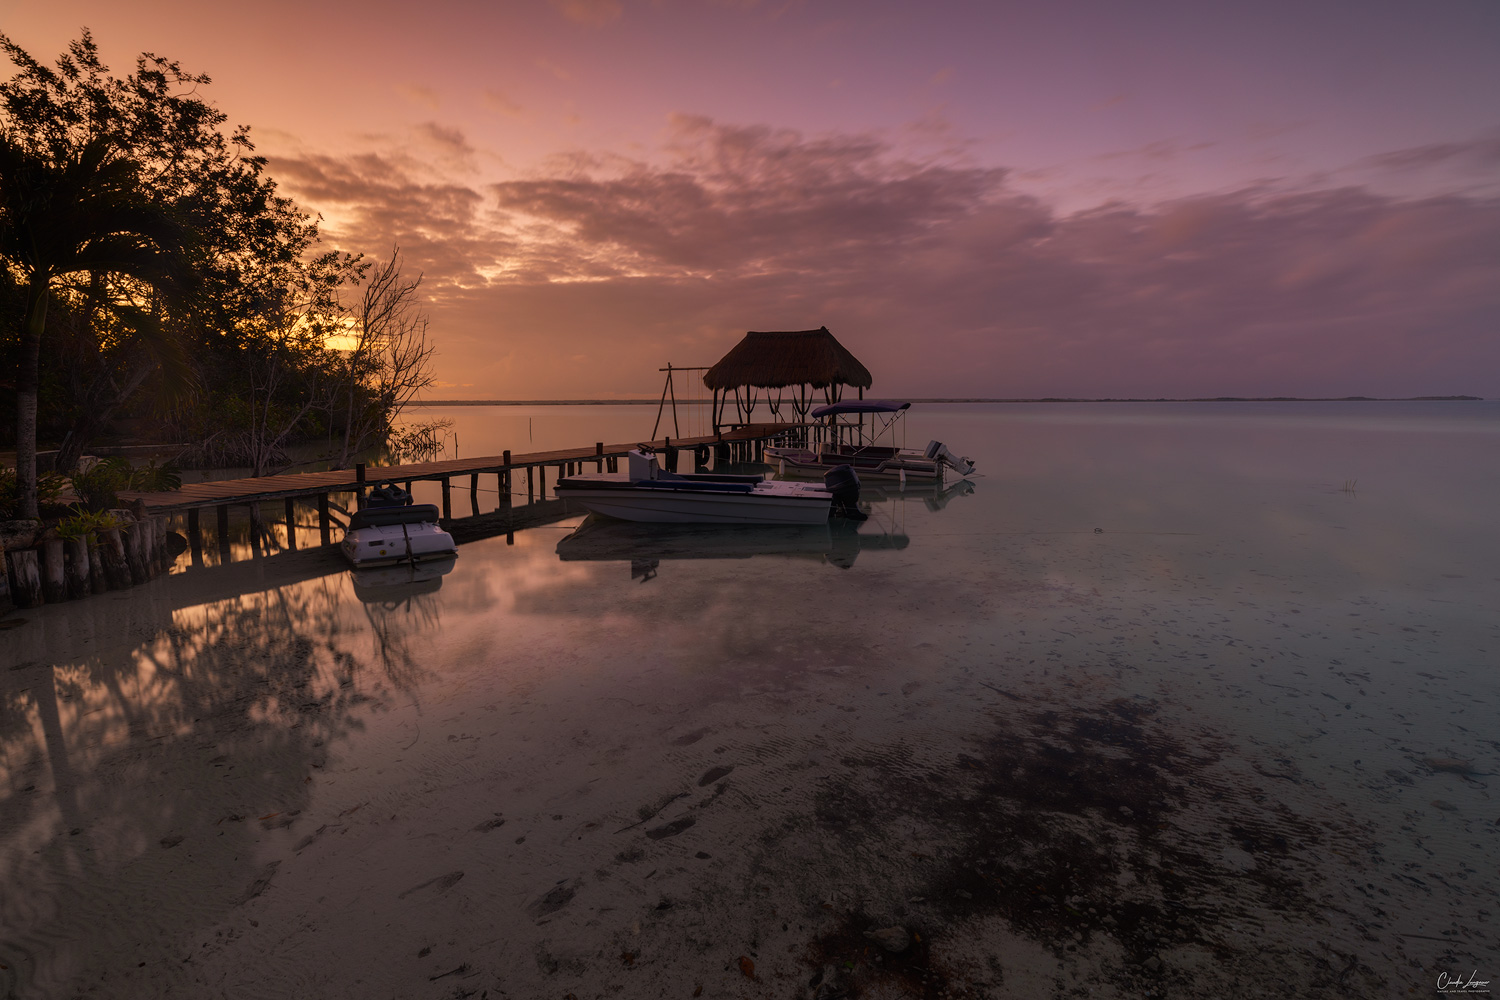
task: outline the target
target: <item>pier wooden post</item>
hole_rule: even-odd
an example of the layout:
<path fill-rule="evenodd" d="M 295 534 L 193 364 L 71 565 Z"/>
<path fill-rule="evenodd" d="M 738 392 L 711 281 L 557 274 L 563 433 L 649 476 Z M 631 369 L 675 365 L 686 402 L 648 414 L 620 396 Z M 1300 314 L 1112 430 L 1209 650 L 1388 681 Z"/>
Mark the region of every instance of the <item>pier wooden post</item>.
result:
<path fill-rule="evenodd" d="M 203 549 L 200 522 L 200 508 L 195 507 L 188 510 L 188 535 L 192 566 L 200 567 L 203 561 L 202 556 Z M 96 584 L 96 593 L 99 589 Z M 97 564 L 97 552 L 95 561 Z"/>
<path fill-rule="evenodd" d="M 67 539 L 65 546 L 65 570 L 67 595 L 69 599 L 80 599 L 90 594 L 90 565 L 88 540 L 85 536 Z"/>
<path fill-rule="evenodd" d="M 42 604 L 44 599 L 41 578 L 38 567 L 37 549 L 22 549 L 5 552 L 5 557 L 9 565 L 12 601 L 18 608 L 30 608 Z"/>
<path fill-rule="evenodd" d="M 327 492 L 318 495 L 318 504 L 321 544 L 326 546 L 331 543 L 329 500 Z"/>
<path fill-rule="evenodd" d="M 451 501 L 450 478 L 444 475 L 441 479 L 442 507 L 442 516 L 445 521 L 451 519 Z"/>
<path fill-rule="evenodd" d="M 296 550 L 295 533 L 296 529 L 295 518 L 295 498 L 287 497 L 284 502 L 284 508 L 286 528 L 287 546 L 289 550 Z"/>
<path fill-rule="evenodd" d="M 476 472 L 471 474 L 469 491 L 470 495 L 471 514 L 476 517 L 479 513 L 478 489 L 479 479 L 479 473 Z"/>
<path fill-rule="evenodd" d="M 229 562 L 230 549 L 229 530 L 229 510 L 227 505 L 219 505 L 216 510 L 217 544 L 218 550 L 224 563 Z"/>
<path fill-rule="evenodd" d="M 262 537 L 264 533 L 264 528 L 259 502 L 250 502 L 249 507 L 250 529 L 250 543 L 253 557 L 259 558 L 262 554 Z"/>
<path fill-rule="evenodd" d="M 528 505 L 533 502 L 534 490 L 534 466 L 526 466 L 527 488 L 527 501 Z"/>
<path fill-rule="evenodd" d="M 366 480 L 366 463 L 356 463 L 355 467 L 356 483 L 363 484 Z M 356 493 L 355 509 L 363 509 L 365 496 L 363 486 L 356 486 L 355 495 Z"/>
<path fill-rule="evenodd" d="M 538 484 L 538 500 L 541 501 L 545 500 L 546 490 L 546 486 L 545 465 L 538 465 L 537 468 L 539 477 Z"/>
<path fill-rule="evenodd" d="M 43 600 L 47 603 L 60 603 L 67 598 L 64 545 L 62 539 L 49 539 L 44 541 L 40 547 L 41 559 L 41 581 Z"/>
<path fill-rule="evenodd" d="M 596 456 L 598 456 L 595 461 L 596 471 L 602 473 L 604 469 L 603 453 L 604 449 L 602 442 L 596 442 Z"/>

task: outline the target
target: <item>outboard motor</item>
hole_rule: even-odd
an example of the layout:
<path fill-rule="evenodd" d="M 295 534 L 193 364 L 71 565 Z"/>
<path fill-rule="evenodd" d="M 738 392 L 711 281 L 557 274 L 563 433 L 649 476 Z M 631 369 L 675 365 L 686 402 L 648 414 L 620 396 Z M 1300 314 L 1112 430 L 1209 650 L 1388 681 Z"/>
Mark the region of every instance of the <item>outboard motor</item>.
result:
<path fill-rule="evenodd" d="M 858 509 L 857 502 L 859 497 L 860 481 L 854 469 L 848 465 L 840 465 L 825 473 L 824 486 L 833 496 L 832 515 L 854 520 L 865 520 L 869 516 Z"/>
<path fill-rule="evenodd" d="M 654 480 L 658 478 L 659 468 L 655 454 L 642 448 L 638 448 L 628 451 L 628 473 L 631 481 Z"/>
<path fill-rule="evenodd" d="M 960 475 L 968 475 L 974 472 L 974 461 L 966 456 L 961 458 L 953 454 L 945 445 L 938 441 L 931 440 L 923 453 L 928 460 L 939 461 L 954 469 Z"/>
<path fill-rule="evenodd" d="M 390 481 L 382 481 L 377 487 L 371 490 L 366 499 L 365 506 L 369 508 L 383 508 L 407 506 L 412 504 L 412 495 L 401 487 Z"/>

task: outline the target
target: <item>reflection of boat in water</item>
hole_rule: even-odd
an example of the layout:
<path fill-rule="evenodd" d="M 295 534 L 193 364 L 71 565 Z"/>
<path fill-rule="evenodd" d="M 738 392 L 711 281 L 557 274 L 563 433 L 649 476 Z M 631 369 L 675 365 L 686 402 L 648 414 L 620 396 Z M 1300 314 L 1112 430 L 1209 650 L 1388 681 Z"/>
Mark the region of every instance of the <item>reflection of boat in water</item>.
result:
<path fill-rule="evenodd" d="M 594 513 L 635 522 L 735 525 L 826 525 L 843 479 L 851 480 L 855 492 L 859 483 L 844 470 L 829 473 L 827 484 L 808 484 L 766 480 L 759 476 L 700 474 L 680 475 L 659 469 L 655 456 L 638 449 L 629 452 L 629 475 L 587 474 L 560 479 L 553 492 L 560 498 L 575 501 Z"/>
<path fill-rule="evenodd" d="M 943 483 L 946 468 L 951 468 L 961 477 L 974 472 L 974 462 L 966 457 L 958 457 L 939 441 L 931 441 L 922 452 L 897 446 L 897 428 L 911 403 L 879 400 L 849 400 L 819 407 L 810 412 L 813 418 L 827 418 L 832 438 L 816 452 L 804 448 L 786 447 L 768 447 L 764 449 L 765 458 L 785 476 L 820 476 L 841 465 L 848 465 L 857 473 L 862 483 L 892 482 Z M 857 414 L 859 423 L 840 423 L 837 417 Z M 867 437 L 863 419 L 866 414 L 872 417 L 872 429 Z M 874 420 L 882 420 L 882 426 L 874 428 Z M 846 430 L 854 440 L 844 440 Z"/>
<path fill-rule="evenodd" d="M 634 578 L 651 579 L 662 560 L 695 559 L 748 559 L 755 556 L 779 556 L 817 559 L 848 569 L 862 550 L 905 549 L 910 542 L 905 534 L 860 534 L 855 523 L 839 520 L 814 525 L 772 526 L 655 525 L 626 522 L 591 516 L 557 544 L 557 553 L 562 561 L 630 561 Z"/>
<path fill-rule="evenodd" d="M 415 563 L 403 563 L 392 565 L 357 567 L 351 571 L 355 595 L 361 601 L 367 603 L 398 603 L 419 595 L 435 592 L 441 588 L 442 578 L 454 568 L 456 557 L 451 555 L 446 558 L 431 558 Z"/>
<path fill-rule="evenodd" d="M 972 494 L 975 490 L 975 485 L 972 481 L 965 479 L 945 485 L 909 483 L 903 486 L 890 483 L 878 483 L 861 487 L 860 500 L 875 503 L 897 500 L 921 500 L 928 510 L 935 511 L 941 510 L 954 498 Z"/>
<path fill-rule="evenodd" d="M 350 563 L 357 567 L 450 558 L 456 554 L 456 546 L 451 535 L 438 526 L 439 509 L 433 504 L 413 505 L 411 494 L 390 482 L 383 482 L 369 494 L 365 507 L 352 515 L 340 549 Z"/>

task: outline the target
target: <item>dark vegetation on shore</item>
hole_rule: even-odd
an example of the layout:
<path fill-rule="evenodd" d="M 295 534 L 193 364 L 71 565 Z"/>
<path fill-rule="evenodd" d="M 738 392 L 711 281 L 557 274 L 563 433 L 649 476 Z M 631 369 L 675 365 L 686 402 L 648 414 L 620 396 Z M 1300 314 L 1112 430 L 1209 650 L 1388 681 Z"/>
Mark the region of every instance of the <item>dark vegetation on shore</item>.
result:
<path fill-rule="evenodd" d="M 0 470 L 0 517 L 35 517 L 67 487 L 94 507 L 112 487 L 142 489 L 171 482 L 157 471 L 108 462 L 88 480 L 91 446 L 140 441 L 187 443 L 181 464 L 200 467 L 238 466 L 265 475 L 291 467 L 294 452 L 340 468 L 389 437 L 395 416 L 431 379 L 431 347 L 417 294 L 421 278 L 404 276 L 399 248 L 372 259 L 321 244 L 317 222 L 280 193 L 244 127 L 228 128 L 226 116 L 200 96 L 210 79 L 165 58 L 143 53 L 129 76 L 111 76 L 86 30 L 50 68 L 0 34 L 14 74 L 0 84 L 0 440 L 16 442 L 16 468 Z M 38 447 L 52 454 L 37 467 Z"/>

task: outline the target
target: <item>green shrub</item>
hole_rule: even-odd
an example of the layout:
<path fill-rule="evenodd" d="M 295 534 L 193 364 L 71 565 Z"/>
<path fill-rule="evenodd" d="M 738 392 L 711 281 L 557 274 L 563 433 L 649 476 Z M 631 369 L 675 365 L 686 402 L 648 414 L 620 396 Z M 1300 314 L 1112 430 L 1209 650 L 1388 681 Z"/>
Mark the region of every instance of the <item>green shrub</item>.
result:
<path fill-rule="evenodd" d="M 128 460 L 116 455 L 98 461 L 88 470 L 75 474 L 72 480 L 73 490 L 90 511 L 98 511 L 120 506 L 118 493 L 124 491 L 163 491 L 177 489 L 181 484 L 180 471 L 171 462 L 159 466 L 154 460 L 139 468 L 134 468 Z"/>
<path fill-rule="evenodd" d="M 121 527 L 119 519 L 114 515 L 104 511 L 91 511 L 79 506 L 72 507 L 74 513 L 58 522 L 56 529 L 58 536 L 64 539 L 85 537 Z"/>
<path fill-rule="evenodd" d="M 12 519 L 20 516 L 20 492 L 18 476 L 14 469 L 0 467 L 0 519 Z M 38 502 L 40 507 L 56 503 L 59 496 L 67 484 L 67 480 L 63 477 L 49 473 L 38 476 Z"/>

